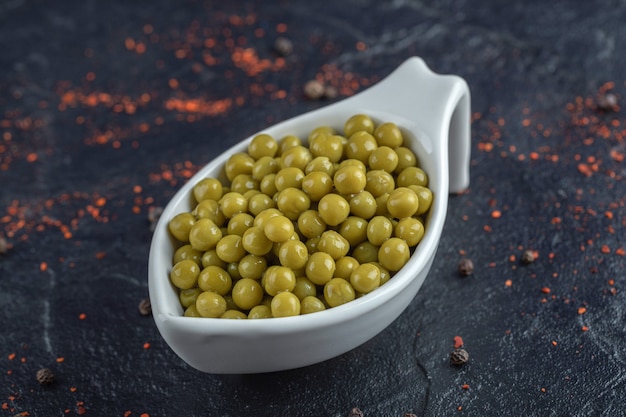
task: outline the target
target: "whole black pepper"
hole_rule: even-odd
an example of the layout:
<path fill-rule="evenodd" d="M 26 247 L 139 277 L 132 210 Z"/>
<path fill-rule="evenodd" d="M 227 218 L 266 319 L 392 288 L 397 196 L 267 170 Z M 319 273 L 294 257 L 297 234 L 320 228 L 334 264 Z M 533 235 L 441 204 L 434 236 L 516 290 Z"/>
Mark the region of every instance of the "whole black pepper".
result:
<path fill-rule="evenodd" d="M 325 87 L 320 81 L 316 80 L 310 80 L 305 84 L 304 89 L 304 93 L 307 98 L 313 100 L 317 100 L 323 97 L 325 93 Z"/>
<path fill-rule="evenodd" d="M 290 55 L 293 51 L 293 45 L 292 41 L 284 37 L 277 37 L 274 43 L 274 48 L 275 52 L 282 56 L 286 56 Z"/>
<path fill-rule="evenodd" d="M 146 316 L 151 315 L 152 312 L 150 298 L 146 298 L 141 300 L 138 306 L 139 312 L 142 316 Z"/>
<path fill-rule="evenodd" d="M 618 100 L 616 95 L 612 93 L 607 93 L 600 95 L 597 99 L 596 103 L 599 110 L 609 112 L 618 110 Z"/>
<path fill-rule="evenodd" d="M 469 276 L 473 274 L 474 270 L 474 266 L 472 260 L 467 258 L 462 258 L 459 262 L 458 267 L 458 271 L 460 275 L 465 276 Z"/>
<path fill-rule="evenodd" d="M 469 358 L 469 354 L 466 350 L 461 348 L 457 348 L 451 353 L 450 358 L 450 362 L 452 365 L 459 366 L 463 365 L 468 362 Z"/>
<path fill-rule="evenodd" d="M 54 381 L 54 375 L 50 369 L 48 368 L 42 368 L 37 371 L 36 376 L 37 381 L 42 385 L 49 385 L 53 383 Z"/>
<path fill-rule="evenodd" d="M 163 207 L 154 206 L 150 206 L 148 212 L 148 220 L 150 224 L 150 230 L 153 232 L 159 219 L 163 211 Z"/>
<path fill-rule="evenodd" d="M 525 250 L 522 254 L 522 255 L 521 259 L 524 264 L 529 264 L 534 262 L 535 260 L 535 256 L 534 251 L 530 250 Z"/>
<path fill-rule="evenodd" d="M 0 254 L 6 254 L 8 250 L 8 243 L 4 236 L 0 236 Z"/>
<path fill-rule="evenodd" d="M 331 100 L 336 98 L 338 96 L 338 92 L 336 88 L 332 86 L 326 86 L 324 89 L 324 97 Z"/>
<path fill-rule="evenodd" d="M 364 417 L 364 413 L 358 408 L 355 407 L 348 413 L 348 417 Z"/>

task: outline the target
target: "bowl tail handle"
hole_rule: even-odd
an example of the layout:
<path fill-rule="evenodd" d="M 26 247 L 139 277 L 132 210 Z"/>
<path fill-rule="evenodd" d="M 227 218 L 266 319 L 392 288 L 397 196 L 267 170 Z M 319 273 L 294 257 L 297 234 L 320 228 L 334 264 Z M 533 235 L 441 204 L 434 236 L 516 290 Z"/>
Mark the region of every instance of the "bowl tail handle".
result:
<path fill-rule="evenodd" d="M 398 115 L 415 123 L 416 127 L 427 135 L 431 142 L 432 152 L 440 161 L 444 177 L 448 177 L 449 193 L 459 193 L 465 191 L 469 185 L 470 152 L 471 148 L 470 92 L 467 83 L 462 78 L 455 75 L 443 75 L 432 72 L 420 57 L 412 57 L 407 60 L 382 81 L 363 93 L 364 98 L 369 99 L 374 107 L 382 108 L 389 113 Z"/>

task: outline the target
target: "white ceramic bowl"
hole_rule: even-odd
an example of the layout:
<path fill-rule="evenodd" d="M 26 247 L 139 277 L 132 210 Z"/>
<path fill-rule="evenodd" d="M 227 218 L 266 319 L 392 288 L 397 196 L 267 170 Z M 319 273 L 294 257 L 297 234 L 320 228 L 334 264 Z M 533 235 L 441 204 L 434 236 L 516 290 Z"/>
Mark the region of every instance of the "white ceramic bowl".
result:
<path fill-rule="evenodd" d="M 429 174 L 429 185 L 435 197 L 426 221 L 425 234 L 407 264 L 384 285 L 372 292 L 349 303 L 320 312 L 302 316 L 256 320 L 231 320 L 184 317 L 176 290 L 169 281 L 175 244 L 168 232 L 167 223 L 175 214 L 192 210 L 192 186 L 204 177 L 223 177 L 223 166 L 231 154 L 247 150 L 250 137 L 215 158 L 184 185 L 165 208 L 155 230 L 149 257 L 149 291 L 154 319 L 163 338 L 177 355 L 194 368 L 208 373 L 239 374 L 271 372 L 301 367 L 324 361 L 357 347 L 376 335 L 396 319 L 413 299 L 427 276 L 437 249 L 446 215 L 449 192 L 459 192 L 467 188 L 469 181 L 470 127 L 470 101 L 469 90 L 464 80 L 454 75 L 439 75 L 431 72 L 420 58 L 414 57 L 409 59 L 378 84 L 350 98 L 275 125 L 263 131 L 279 138 L 292 133 L 305 139 L 312 129 L 321 125 L 329 125 L 341 130 L 345 121 L 356 113 L 368 114 L 377 122 L 385 121 L 394 122 L 403 130 L 406 144 L 416 153 L 420 166 Z"/>

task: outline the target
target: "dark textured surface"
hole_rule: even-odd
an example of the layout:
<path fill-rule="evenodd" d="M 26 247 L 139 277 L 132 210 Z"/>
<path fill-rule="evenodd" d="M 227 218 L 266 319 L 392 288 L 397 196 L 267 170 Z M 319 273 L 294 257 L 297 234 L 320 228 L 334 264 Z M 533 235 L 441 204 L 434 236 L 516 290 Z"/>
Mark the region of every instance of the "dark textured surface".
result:
<path fill-rule="evenodd" d="M 418 1 L 278 2 L 56 1 L 4 0 L 0 6 L 0 232 L 10 247 L 0 258 L 0 415 L 189 416 L 345 416 L 355 406 L 367 416 L 503 416 L 626 416 L 626 320 L 624 235 L 626 226 L 624 112 L 599 110 L 594 103 L 608 89 L 622 99 L 626 80 L 626 3 L 618 1 L 586 2 L 422 2 Z M 382 78 L 410 55 L 422 56 L 436 72 L 461 74 L 472 88 L 473 132 L 471 190 L 450 200 L 448 220 L 431 274 L 411 306 L 392 326 L 362 347 L 325 363 L 298 370 L 256 376 L 212 376 L 194 371 L 174 355 L 161 339 L 151 318 L 139 315 L 138 304 L 147 294 L 146 267 L 150 237 L 148 209 L 164 205 L 190 174 L 228 146 L 266 126 L 325 104 L 303 98 L 302 87 L 308 79 L 327 76 L 339 90 L 339 100 Z M 471 361 L 462 368 L 448 365 L 455 336 L 462 336 Z M 292 40 L 295 51 L 281 63 L 271 47 L 279 34 Z M 456 266 L 462 255 L 474 260 L 474 276 L 460 278 Z M 36 371 L 47 366 L 55 373 L 55 382 L 46 388 L 37 384 Z M 539 258 L 529 266 L 519 262 L 525 249 L 535 250 Z"/>

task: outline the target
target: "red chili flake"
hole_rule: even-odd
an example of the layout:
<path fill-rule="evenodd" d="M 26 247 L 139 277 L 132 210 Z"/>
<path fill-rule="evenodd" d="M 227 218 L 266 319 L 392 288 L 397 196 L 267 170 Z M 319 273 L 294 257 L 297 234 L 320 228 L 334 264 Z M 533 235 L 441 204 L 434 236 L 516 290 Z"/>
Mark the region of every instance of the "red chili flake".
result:
<path fill-rule="evenodd" d="M 95 256 L 97 258 L 95 259 L 101 260 L 105 258 L 106 256 L 106 252 L 102 251 L 101 252 L 97 252 Z"/>
<path fill-rule="evenodd" d="M 147 413 L 143 413 L 139 416 L 142 417 L 149 417 L 151 416 Z"/>
<path fill-rule="evenodd" d="M 541 390 L 541 392 L 545 393 L 546 392 L 546 388 L 543 387 L 539 390 Z"/>
<path fill-rule="evenodd" d="M 64 362 L 65 358 L 64 360 L 64 357 L 57 357 L 56 360 L 57 363 L 61 363 Z"/>
<path fill-rule="evenodd" d="M 463 407 L 462 406 L 458 406 L 457 409 L 458 411 L 462 411 L 463 409 Z"/>
<path fill-rule="evenodd" d="M 145 349 L 149 349 L 151 346 L 149 342 L 145 342 L 143 345 L 144 350 Z"/>
<path fill-rule="evenodd" d="M 469 384 L 464 384 L 460 387 L 464 390 L 468 390 L 470 388 Z"/>
<path fill-rule="evenodd" d="M 578 310 L 577 309 L 579 315 L 585 314 L 587 310 L 585 307 L 579 307 Z"/>
<path fill-rule="evenodd" d="M 553 346 L 557 346 L 558 344 L 558 342 L 554 340 L 552 340 L 551 343 Z"/>
<path fill-rule="evenodd" d="M 41 262 L 40 265 L 40 270 L 41 272 L 45 272 L 48 268 L 48 264 L 45 262 Z"/>
<path fill-rule="evenodd" d="M 505 282 L 505 286 L 507 287 L 511 287 L 512 285 L 512 281 L 511 279 L 507 279 Z"/>
<path fill-rule="evenodd" d="M 601 252 L 605 254 L 609 254 L 611 251 L 611 250 L 608 245 L 603 245 L 601 248 Z"/>
<path fill-rule="evenodd" d="M 454 348 L 456 349 L 462 347 L 464 344 L 463 340 L 461 336 L 454 336 L 453 341 L 454 339 Z"/>
<path fill-rule="evenodd" d="M 626 255 L 626 251 L 623 247 L 619 247 L 621 248 L 616 249 L 615 254 L 619 255 L 620 256 L 624 256 Z"/>
<path fill-rule="evenodd" d="M 584 325 L 581 327 L 581 329 L 583 332 L 587 332 L 589 329 L 589 327 Z"/>
<path fill-rule="evenodd" d="M 495 219 L 499 219 L 502 215 L 502 214 L 500 210 L 495 210 L 491 212 L 491 217 Z"/>
<path fill-rule="evenodd" d="M 77 388 L 75 387 L 70 387 L 70 392 L 74 393 L 75 392 L 77 391 Z"/>
<path fill-rule="evenodd" d="M 79 320 L 85 320 L 86 318 L 86 314 L 84 313 L 80 313 L 78 317 L 79 317 Z"/>
<path fill-rule="evenodd" d="M 128 410 L 124 412 L 123 417 L 129 417 L 131 415 L 131 411 L 128 411 Z"/>
<path fill-rule="evenodd" d="M 16 354 L 14 353 L 10 353 L 8 356 L 9 361 L 10 360 L 13 360 L 16 356 Z"/>
<path fill-rule="evenodd" d="M 551 292 L 551 289 L 548 287 L 542 287 L 541 292 L 545 294 L 547 294 Z"/>
<path fill-rule="evenodd" d="M 82 405 L 77 405 L 77 414 L 82 415 L 84 415 L 86 412 L 86 408 L 81 404 Z"/>

